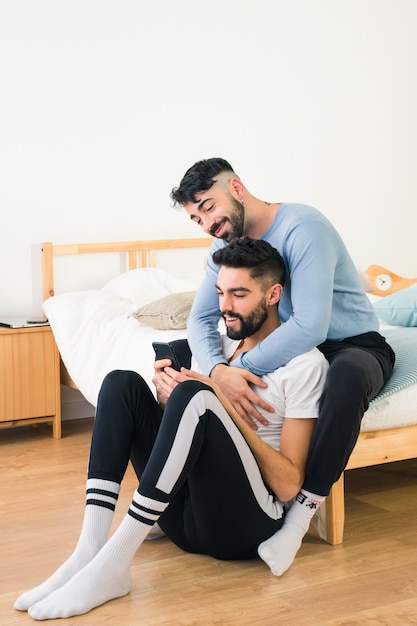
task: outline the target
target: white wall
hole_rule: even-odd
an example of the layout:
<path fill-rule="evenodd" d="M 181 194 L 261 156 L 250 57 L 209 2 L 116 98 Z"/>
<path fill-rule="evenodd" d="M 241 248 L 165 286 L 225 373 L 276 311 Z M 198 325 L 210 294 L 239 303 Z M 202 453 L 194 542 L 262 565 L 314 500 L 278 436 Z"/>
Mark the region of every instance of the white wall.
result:
<path fill-rule="evenodd" d="M 417 2 L 409 0 L 193 0 L 0 0 L 0 282 L 1 288 L 0 315 L 40 313 L 39 242 L 46 240 L 57 242 L 113 240 L 200 235 L 185 215 L 170 208 L 169 192 L 193 161 L 216 155 L 229 159 L 251 192 L 270 201 L 303 201 L 317 206 L 337 225 L 360 268 L 376 262 L 406 276 L 417 276 L 417 256 L 414 252 L 417 202 L 416 151 Z"/>

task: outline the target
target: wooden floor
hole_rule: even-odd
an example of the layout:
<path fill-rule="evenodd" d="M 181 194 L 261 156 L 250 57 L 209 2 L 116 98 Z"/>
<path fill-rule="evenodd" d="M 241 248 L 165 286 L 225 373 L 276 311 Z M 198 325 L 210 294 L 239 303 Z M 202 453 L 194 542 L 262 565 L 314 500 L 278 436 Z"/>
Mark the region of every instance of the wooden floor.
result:
<path fill-rule="evenodd" d="M 325 544 L 312 532 L 308 534 L 292 568 L 281 578 L 274 577 L 262 561 L 226 562 L 184 553 L 165 538 L 146 542 L 135 556 L 132 569 L 133 587 L 130 595 L 110 602 L 83 616 L 47 622 L 52 624 L 89 626 L 172 625 L 308 625 L 333 626 L 342 624 L 403 626 L 417 622 L 417 461 L 406 461 L 370 469 L 349 471 L 346 480 L 346 529 L 344 545 L 333 547 Z M 69 555 L 78 537 L 83 514 L 85 474 L 92 420 L 64 422 L 62 440 L 53 440 L 49 425 L 0 430 L 0 626 L 35 624 L 29 615 L 13 610 L 13 601 L 23 591 L 42 581 Z M 137 482 L 130 470 L 124 482 L 114 522 L 118 524 L 127 509 Z"/>

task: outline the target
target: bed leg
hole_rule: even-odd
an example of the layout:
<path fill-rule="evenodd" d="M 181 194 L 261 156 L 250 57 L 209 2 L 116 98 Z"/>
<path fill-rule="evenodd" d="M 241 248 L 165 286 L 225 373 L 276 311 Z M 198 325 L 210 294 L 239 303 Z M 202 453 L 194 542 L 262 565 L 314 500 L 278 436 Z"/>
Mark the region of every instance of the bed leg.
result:
<path fill-rule="evenodd" d="M 325 501 L 326 515 L 326 535 L 325 540 L 332 545 L 337 545 L 343 542 L 344 523 L 345 519 L 344 494 L 344 475 L 343 472 L 339 479 L 333 486 Z"/>

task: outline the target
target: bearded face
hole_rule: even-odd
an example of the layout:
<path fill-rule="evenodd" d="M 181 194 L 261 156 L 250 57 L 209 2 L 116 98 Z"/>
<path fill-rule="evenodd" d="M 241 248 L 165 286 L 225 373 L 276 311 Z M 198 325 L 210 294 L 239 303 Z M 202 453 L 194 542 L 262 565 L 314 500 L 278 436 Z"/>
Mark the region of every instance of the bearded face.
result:
<path fill-rule="evenodd" d="M 228 215 L 221 218 L 211 227 L 210 232 L 211 236 L 220 238 L 228 242 L 243 235 L 244 229 L 244 207 L 242 203 L 230 195 L 229 197 L 230 205 Z"/>
<path fill-rule="evenodd" d="M 245 316 L 239 314 L 231 311 L 227 311 L 222 313 L 226 326 L 227 332 L 227 336 L 232 339 L 239 340 L 244 339 L 253 335 L 261 328 L 268 316 L 268 308 L 265 300 L 263 299 L 258 303 L 257 307 Z"/>

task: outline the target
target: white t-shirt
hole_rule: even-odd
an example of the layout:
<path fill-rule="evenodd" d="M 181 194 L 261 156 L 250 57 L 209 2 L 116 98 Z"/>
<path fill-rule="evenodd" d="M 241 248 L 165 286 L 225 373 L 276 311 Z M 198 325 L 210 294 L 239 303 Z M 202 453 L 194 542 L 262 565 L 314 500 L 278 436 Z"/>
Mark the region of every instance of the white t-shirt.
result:
<path fill-rule="evenodd" d="M 286 364 L 273 372 L 262 377 L 269 387 L 265 389 L 251 385 L 257 394 L 276 409 L 274 413 L 269 413 L 258 407 L 259 412 L 269 420 L 267 425 L 258 424 L 257 434 L 269 445 L 278 451 L 283 422 L 285 418 L 318 418 L 319 402 L 323 390 L 328 368 L 328 363 L 324 356 L 316 347 L 311 350 L 295 357 Z M 222 335 L 223 353 L 226 358 L 230 359 L 239 345 L 240 341 L 229 339 L 226 335 Z M 193 356 L 192 368 L 200 371 Z"/>

